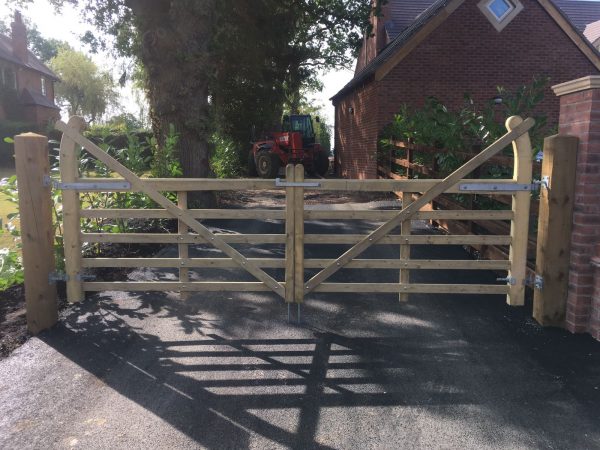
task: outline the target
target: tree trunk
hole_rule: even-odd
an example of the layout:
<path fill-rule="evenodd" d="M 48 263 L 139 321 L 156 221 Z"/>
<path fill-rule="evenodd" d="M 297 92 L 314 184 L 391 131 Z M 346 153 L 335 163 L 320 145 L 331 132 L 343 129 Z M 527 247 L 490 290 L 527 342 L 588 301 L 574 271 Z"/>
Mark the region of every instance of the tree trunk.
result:
<path fill-rule="evenodd" d="M 171 123 L 179 136 L 178 155 L 184 177 L 210 177 L 209 159 L 210 155 L 208 140 L 210 132 L 209 125 L 208 87 L 211 64 L 209 53 L 209 44 L 213 30 L 214 0 L 156 0 L 151 2 L 136 0 L 130 0 L 126 3 L 133 11 L 137 28 L 141 38 L 139 56 L 145 69 L 147 95 L 149 101 L 152 126 L 159 145 L 165 145 Z"/>

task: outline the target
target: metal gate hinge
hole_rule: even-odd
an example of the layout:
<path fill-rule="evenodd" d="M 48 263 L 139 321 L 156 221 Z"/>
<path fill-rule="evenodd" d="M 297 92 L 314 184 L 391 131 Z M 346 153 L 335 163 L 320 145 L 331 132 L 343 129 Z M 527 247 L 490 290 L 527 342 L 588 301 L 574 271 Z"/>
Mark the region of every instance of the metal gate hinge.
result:
<path fill-rule="evenodd" d="M 549 176 L 545 176 L 540 179 L 542 180 L 534 180 L 534 184 L 538 186 L 540 188 L 542 187 L 549 190 L 550 188 L 549 184 L 550 178 Z"/>
<path fill-rule="evenodd" d="M 58 281 L 68 281 L 68 276 L 63 272 L 50 272 L 48 276 L 48 278 L 49 284 L 53 284 L 57 282 Z"/>
<path fill-rule="evenodd" d="M 320 187 L 320 183 L 318 182 L 287 182 L 281 181 L 281 179 L 276 177 L 275 182 L 275 186 L 278 187 Z"/>
<path fill-rule="evenodd" d="M 499 281 L 503 281 L 512 286 L 516 285 L 516 279 L 513 277 L 508 276 L 503 278 L 498 278 L 495 280 Z"/>
<path fill-rule="evenodd" d="M 460 191 L 468 191 L 491 192 L 511 192 L 532 191 L 538 189 L 538 185 L 536 184 L 503 183 L 497 183 L 493 184 L 487 183 L 462 183 L 458 186 Z"/>
<path fill-rule="evenodd" d="M 48 278 L 49 284 L 53 284 L 59 281 L 69 281 L 69 277 L 66 273 L 62 272 L 50 272 Z M 75 280 L 80 281 L 92 281 L 96 279 L 96 275 L 86 274 L 82 274 L 79 273 L 75 276 Z"/>
<path fill-rule="evenodd" d="M 538 290 L 542 290 L 543 288 L 544 282 L 544 278 L 540 275 L 536 275 L 532 277 L 528 277 L 526 281 L 528 286 L 532 286 L 534 288 Z"/>
<path fill-rule="evenodd" d="M 127 181 L 123 181 L 89 182 L 79 182 L 65 183 L 52 179 L 49 175 L 44 175 L 42 182 L 42 186 L 46 187 L 51 186 L 53 189 L 62 190 L 98 191 L 131 190 L 131 183 Z"/>
<path fill-rule="evenodd" d="M 52 188 L 60 190 L 69 190 L 92 191 L 101 191 L 108 192 L 112 191 L 131 190 L 131 183 L 126 181 L 122 182 L 80 182 L 64 183 L 52 180 Z"/>

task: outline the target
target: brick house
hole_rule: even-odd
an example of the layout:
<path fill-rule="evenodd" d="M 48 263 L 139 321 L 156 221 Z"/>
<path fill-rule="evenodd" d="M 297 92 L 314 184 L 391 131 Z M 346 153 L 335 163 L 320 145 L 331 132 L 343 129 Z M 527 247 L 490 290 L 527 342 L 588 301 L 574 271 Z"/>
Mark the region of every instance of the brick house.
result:
<path fill-rule="evenodd" d="M 335 109 L 335 167 L 338 174 L 350 178 L 377 178 L 376 151 L 378 134 L 404 103 L 416 108 L 422 107 L 428 96 L 435 96 L 450 108 L 460 108 L 468 92 L 479 105 L 485 103 L 495 96 L 498 84 L 509 89 L 531 82 L 535 75 L 549 76 L 552 85 L 589 75 L 600 74 L 600 54 L 582 34 L 587 24 L 600 20 L 600 2 L 568 0 L 408 0 L 389 0 L 383 9 L 381 17 L 373 17 L 373 36 L 365 38 L 358 60 L 354 78 L 332 98 Z M 559 100 L 549 88 L 540 107 L 553 125 L 558 122 Z"/>
<path fill-rule="evenodd" d="M 54 85 L 59 79 L 52 71 L 36 58 L 34 54 L 27 49 L 27 31 L 19 12 L 16 12 L 11 25 L 12 33 L 10 37 L 0 35 L 0 120 L 9 120 L 32 123 L 41 128 L 45 127 L 48 122 L 60 119 L 60 111 L 54 101 Z"/>

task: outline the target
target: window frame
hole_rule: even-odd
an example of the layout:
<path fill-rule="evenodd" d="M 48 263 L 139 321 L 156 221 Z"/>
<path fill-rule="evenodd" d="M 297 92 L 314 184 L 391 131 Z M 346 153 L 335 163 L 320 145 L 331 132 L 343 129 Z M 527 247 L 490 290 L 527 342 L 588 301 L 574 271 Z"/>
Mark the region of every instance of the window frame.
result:
<path fill-rule="evenodd" d="M 494 12 L 490 8 L 491 4 L 498 0 L 481 0 L 478 4 L 479 9 L 492 25 L 499 32 L 503 30 L 524 8 L 522 4 L 519 0 L 503 0 L 512 5 L 512 9 L 506 12 L 502 17 L 498 18 Z"/>

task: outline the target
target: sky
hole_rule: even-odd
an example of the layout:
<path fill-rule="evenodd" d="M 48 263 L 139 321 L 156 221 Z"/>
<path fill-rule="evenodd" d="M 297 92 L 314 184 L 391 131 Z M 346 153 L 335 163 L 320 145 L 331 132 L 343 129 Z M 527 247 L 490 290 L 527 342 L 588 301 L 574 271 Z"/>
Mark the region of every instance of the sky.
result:
<path fill-rule="evenodd" d="M 90 27 L 82 22 L 77 11 L 71 5 L 65 5 L 60 15 L 46 0 L 34 0 L 31 4 L 21 9 L 23 16 L 37 26 L 42 36 L 46 38 L 53 38 L 66 41 L 73 47 L 88 54 L 102 70 L 111 71 L 114 79 L 118 79 L 123 71 L 123 61 L 116 61 L 111 56 L 104 54 L 92 54 L 80 43 L 79 38 Z M 331 71 L 321 76 L 324 87 L 322 92 L 310 96 L 318 104 L 323 105 L 328 124 L 333 125 L 334 109 L 329 99 L 343 87 L 352 77 L 353 71 L 347 70 Z M 124 110 L 137 116 L 140 108 L 136 103 L 132 87 L 126 84 L 125 88 L 120 89 L 121 101 Z M 0 0 L 0 18 L 4 19 L 12 14 L 14 7 L 5 0 Z"/>

